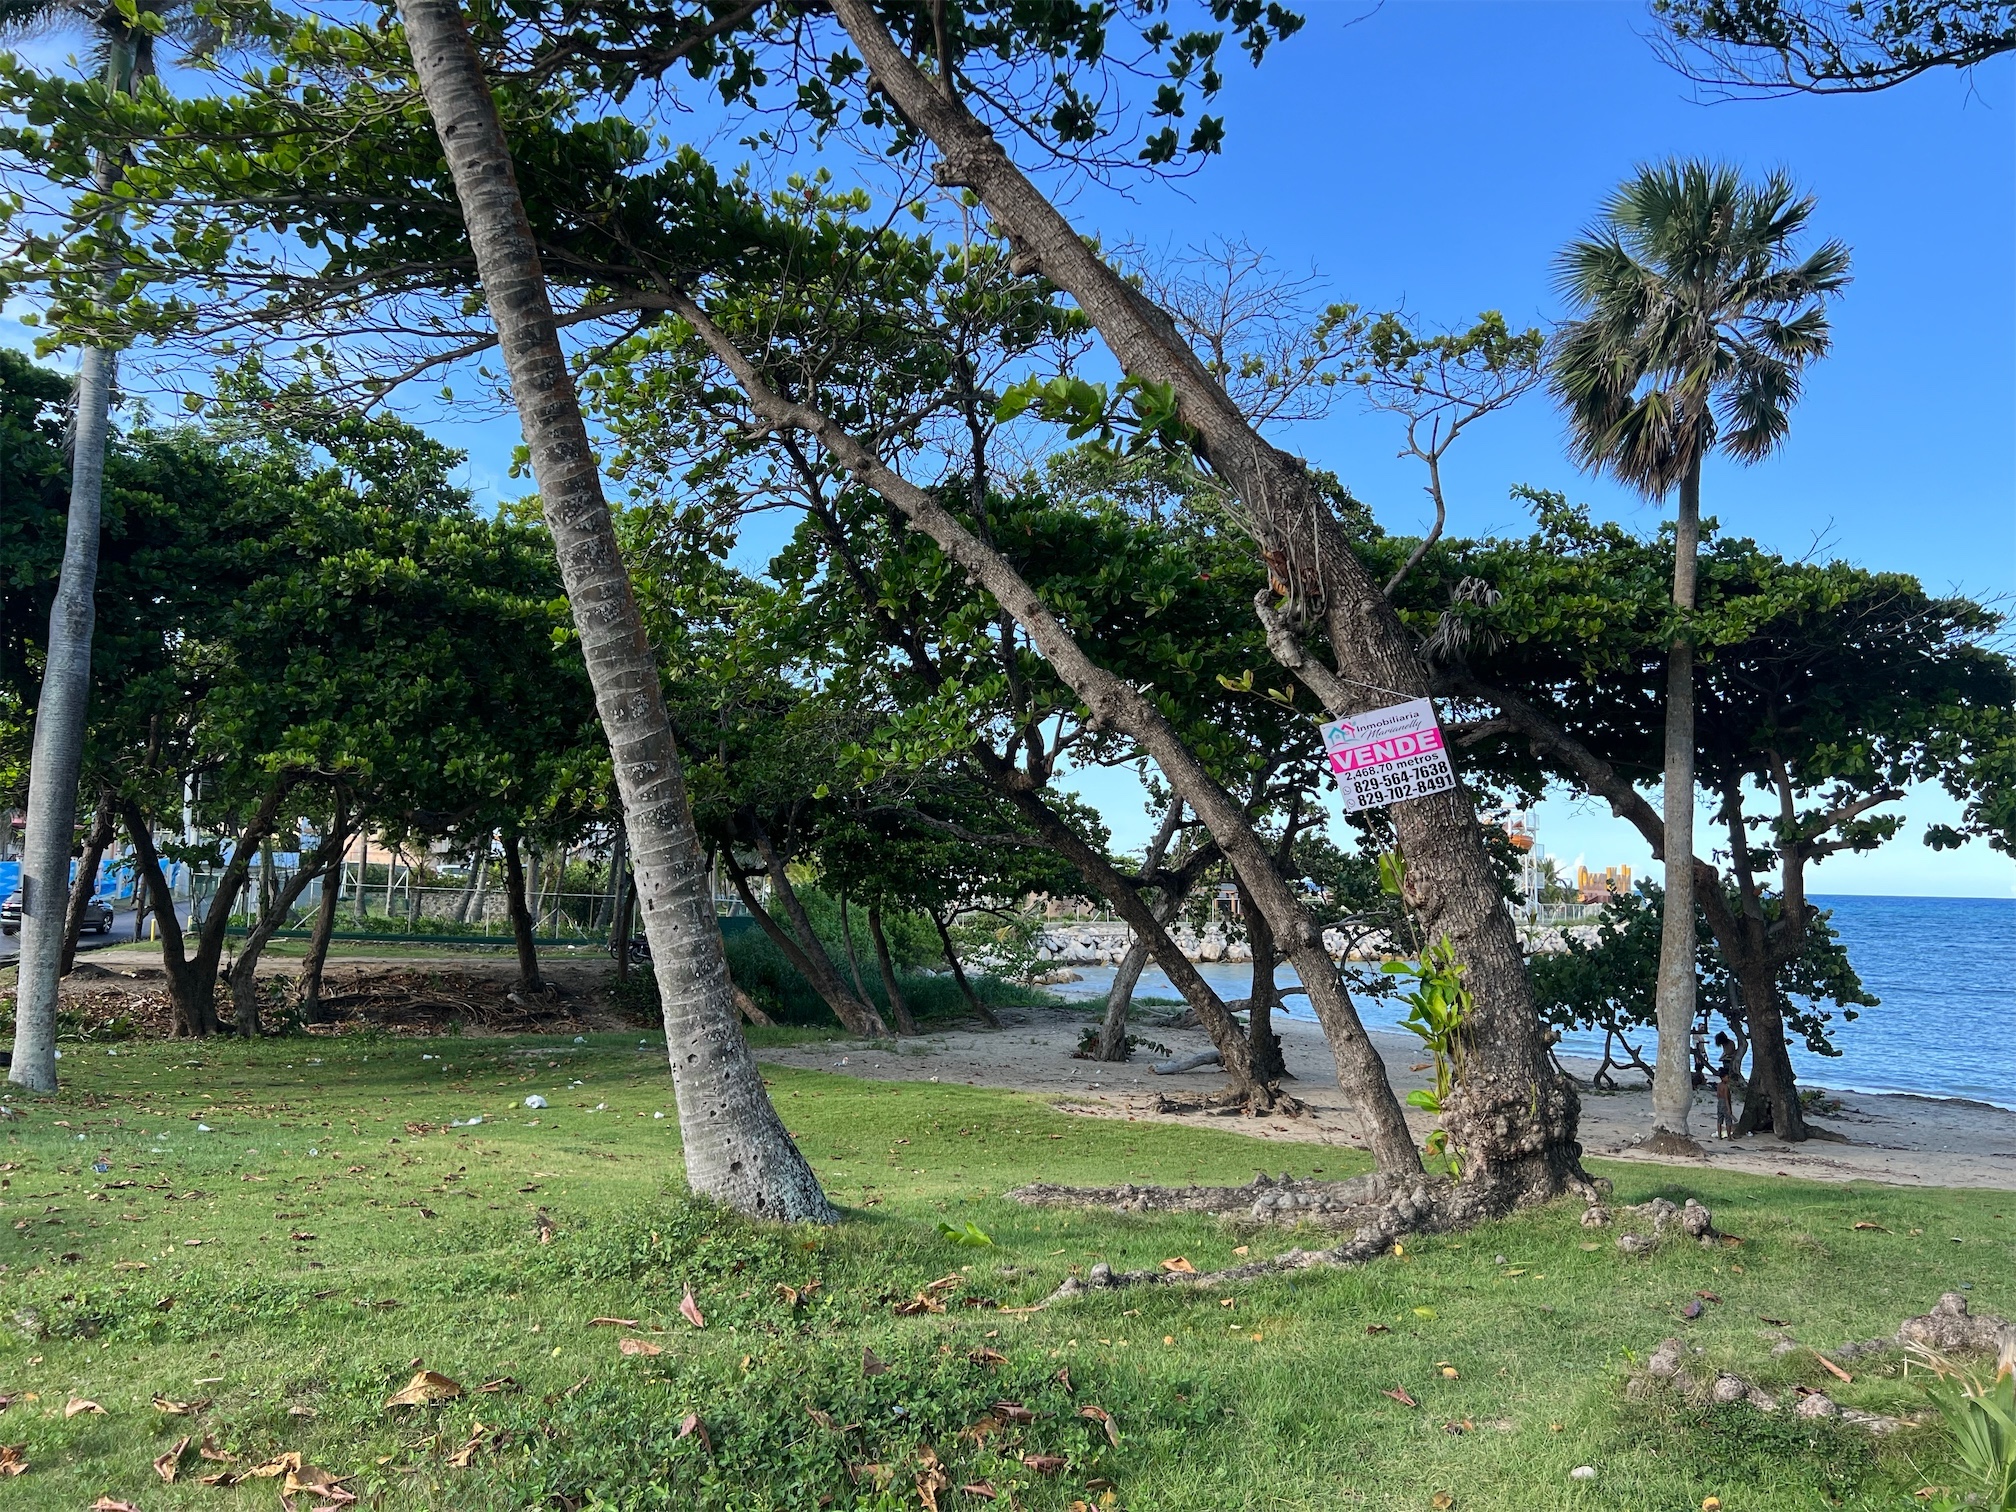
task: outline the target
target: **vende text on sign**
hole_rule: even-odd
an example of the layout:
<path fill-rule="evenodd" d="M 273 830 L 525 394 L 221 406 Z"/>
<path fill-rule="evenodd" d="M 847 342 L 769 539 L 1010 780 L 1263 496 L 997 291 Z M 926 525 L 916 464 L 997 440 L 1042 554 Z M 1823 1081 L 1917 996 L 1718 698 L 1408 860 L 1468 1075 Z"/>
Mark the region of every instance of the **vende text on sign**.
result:
<path fill-rule="evenodd" d="M 1338 781 L 1347 811 L 1396 803 L 1450 789 L 1456 782 L 1430 700 L 1419 699 L 1324 724 L 1321 729 L 1330 766 Z"/>

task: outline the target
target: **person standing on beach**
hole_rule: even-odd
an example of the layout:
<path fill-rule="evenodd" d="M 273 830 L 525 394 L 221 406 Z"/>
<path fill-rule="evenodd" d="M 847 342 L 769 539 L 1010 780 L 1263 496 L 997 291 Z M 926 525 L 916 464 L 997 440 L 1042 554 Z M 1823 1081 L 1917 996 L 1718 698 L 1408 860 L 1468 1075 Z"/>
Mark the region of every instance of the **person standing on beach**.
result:
<path fill-rule="evenodd" d="M 1738 1052 L 1734 1043 L 1726 1033 L 1717 1033 L 1715 1043 L 1721 1051 L 1721 1059 L 1716 1072 L 1717 1122 L 1716 1138 L 1721 1139 L 1733 1138 L 1736 1130 L 1736 1119 L 1733 1106 L 1734 1091 L 1738 1073 Z"/>

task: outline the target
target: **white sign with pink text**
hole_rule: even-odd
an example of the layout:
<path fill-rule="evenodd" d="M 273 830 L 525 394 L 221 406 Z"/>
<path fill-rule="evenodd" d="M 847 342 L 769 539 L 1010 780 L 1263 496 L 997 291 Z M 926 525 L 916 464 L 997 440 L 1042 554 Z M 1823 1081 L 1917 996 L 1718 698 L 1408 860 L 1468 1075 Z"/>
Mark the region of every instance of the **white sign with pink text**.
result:
<path fill-rule="evenodd" d="M 1453 788 L 1456 780 L 1430 700 L 1418 699 L 1400 705 L 1369 711 L 1320 727 L 1331 768 L 1338 782 L 1347 811 L 1398 803 Z"/>

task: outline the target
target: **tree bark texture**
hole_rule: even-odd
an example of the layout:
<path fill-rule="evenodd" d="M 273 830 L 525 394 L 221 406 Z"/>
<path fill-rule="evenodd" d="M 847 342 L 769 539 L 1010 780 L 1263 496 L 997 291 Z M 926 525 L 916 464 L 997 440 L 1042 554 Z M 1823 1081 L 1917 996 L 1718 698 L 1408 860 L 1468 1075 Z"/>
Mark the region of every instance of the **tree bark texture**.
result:
<path fill-rule="evenodd" d="M 1665 903 L 1655 1001 L 1657 1044 L 1652 1104 L 1654 1138 L 1690 1140 L 1692 1081 L 1688 1047 L 1695 1015 L 1696 973 L 1694 834 L 1696 757 L 1695 737 L 1694 654 L 1690 631 L 1683 628 L 1669 644 L 1663 760 L 1663 822 L 1666 844 L 1664 871 Z M 1700 460 L 1696 458 L 1680 483 L 1672 598 L 1676 609 L 1690 613 L 1695 604 L 1699 522 Z"/>
<path fill-rule="evenodd" d="M 663 1015 L 690 1187 L 743 1213 L 782 1220 L 834 1221 L 838 1216 L 770 1103 L 739 1025 L 719 929 L 704 883 L 703 857 L 658 674 L 623 562 L 498 114 L 458 6 L 451 0 L 403 0 L 400 6 L 421 87 L 446 155 L 512 386 L 542 503 L 612 756 Z"/>
<path fill-rule="evenodd" d="M 1117 273 L 1017 167 L 984 124 L 900 51 L 870 0 L 832 0 L 833 8 L 880 89 L 941 154 L 933 174 L 942 186 L 971 189 L 1010 244 L 1012 267 L 1044 276 L 1072 297 L 1127 374 L 1171 386 L 1198 454 L 1233 488 L 1266 560 L 1292 601 L 1321 612 L 1338 666 L 1336 717 L 1429 694 L 1428 669 L 1384 594 L 1366 573 L 1306 464 L 1261 439 L 1162 311 Z M 1430 939 L 1445 935 L 1466 965 L 1474 1002 L 1466 1076 L 1443 1119 L 1454 1141 L 1465 1149 L 1465 1180 L 1485 1207 L 1501 1208 L 1587 1181 L 1580 1169 L 1575 1092 L 1549 1056 L 1512 920 L 1502 904 L 1468 794 L 1460 788 L 1394 806 L 1392 815 L 1415 888 L 1409 904 Z M 1335 966 L 1315 941 L 1265 891 L 1260 876 L 1227 844 L 1227 855 L 1275 926 L 1283 953 L 1298 969 L 1335 1051 L 1354 1062 L 1346 1089 L 1374 1080 L 1391 1107 L 1370 1110 L 1388 1144 L 1405 1124 L 1347 999 L 1334 983 Z M 1189 793 L 1183 794 L 1222 843 L 1219 827 Z"/>
<path fill-rule="evenodd" d="M 1039 651 L 1087 707 L 1093 727 L 1124 733 L 1158 764 L 1172 788 L 1197 815 L 1273 921 L 1285 955 L 1295 964 L 1336 1059 L 1341 1089 L 1364 1122 L 1366 1141 L 1381 1169 L 1416 1173 L 1422 1168 L 1398 1101 L 1321 938 L 1321 927 L 1282 880 L 1266 847 L 1230 794 L 1210 775 L 1146 695 L 1092 660 L 1016 569 L 947 510 L 937 497 L 900 476 L 836 422 L 810 406 L 789 401 L 768 388 L 758 371 L 693 300 L 677 293 L 669 301 L 740 383 L 756 411 L 771 423 L 807 431 L 861 483 L 878 493 L 1014 617 Z M 1553 1108 L 1565 1097 L 1572 1146 L 1573 1099 L 1539 1043 L 1536 1019 L 1533 1034 L 1548 1092 L 1533 1082 L 1532 1106 Z M 1514 1153 L 1538 1137 L 1522 1100 L 1516 1125 L 1507 1114 L 1504 1135 L 1490 1139 L 1492 1150 L 1508 1143 Z M 1523 967 L 1509 915 L 1498 909 L 1524 988 Z M 1543 1141 L 1533 1153 L 1554 1149 Z"/>
<path fill-rule="evenodd" d="M 93 827 L 88 836 L 77 864 L 77 875 L 71 887 L 64 929 L 60 975 L 67 975 L 74 967 L 85 912 L 96 894 L 98 874 L 106 850 L 115 834 L 116 814 L 110 796 L 101 799 L 96 811 Z"/>
<path fill-rule="evenodd" d="M 880 904 L 872 904 L 868 912 L 868 926 L 875 948 L 878 968 L 899 1035 L 914 1036 L 919 1032 L 918 1025 L 902 991 L 883 927 Z"/>
<path fill-rule="evenodd" d="M 15 1001 L 16 1027 L 8 1081 L 38 1093 L 57 1090 L 55 1034 L 58 990 L 70 892 L 70 860 L 91 686 L 91 649 L 95 623 L 95 584 L 99 551 L 104 460 L 116 359 L 112 351 L 87 346 L 80 355 L 64 555 L 49 618 L 45 668 L 35 709 L 20 882 L 22 909 Z"/>

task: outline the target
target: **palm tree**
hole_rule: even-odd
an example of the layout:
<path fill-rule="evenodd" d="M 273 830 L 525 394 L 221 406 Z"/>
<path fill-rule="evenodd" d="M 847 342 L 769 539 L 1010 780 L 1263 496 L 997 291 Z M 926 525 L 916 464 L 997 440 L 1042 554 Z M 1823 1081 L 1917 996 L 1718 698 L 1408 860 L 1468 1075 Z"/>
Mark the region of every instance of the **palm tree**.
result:
<path fill-rule="evenodd" d="M 1557 259 L 1559 286 L 1577 313 L 1557 336 L 1549 364 L 1551 387 L 1568 415 L 1571 450 L 1582 466 L 1614 476 L 1652 499 L 1678 493 L 1674 578 L 1675 631 L 1669 646 L 1664 764 L 1665 905 L 1657 996 L 1658 1054 L 1653 1093 L 1654 1134 L 1687 1141 L 1692 1084 L 1687 1049 L 1694 1013 L 1694 652 L 1686 619 L 1694 606 L 1702 464 L 1715 448 L 1745 464 L 1762 459 L 1784 440 L 1806 365 L 1826 354 L 1830 341 L 1825 300 L 1848 283 L 1849 250 L 1835 240 L 1800 258 L 1793 249 L 1816 204 L 1780 172 L 1751 185 L 1732 166 L 1671 162 L 1643 167 L 1613 194 L 1597 223 Z"/>
<path fill-rule="evenodd" d="M 621 799 L 636 891 L 659 989 L 690 1188 L 747 1214 L 784 1221 L 832 1221 L 838 1217 L 770 1102 L 740 1026 L 708 879 L 657 667 L 626 572 L 571 371 L 559 339 L 541 261 L 521 197 L 501 121 L 457 0 L 400 0 L 407 39 L 423 95 L 441 140 L 513 391 L 539 492 L 612 756 Z"/>
<path fill-rule="evenodd" d="M 16 1030 L 9 1080 L 41 1093 L 56 1090 L 55 1017 L 70 892 L 70 855 L 88 709 L 104 458 L 117 358 L 112 348 L 93 344 L 81 349 L 75 395 L 70 499 L 58 589 L 51 609 L 45 671 L 36 704 L 21 879 L 23 913 L 16 1000 Z M 82 28 L 88 36 L 107 91 L 129 93 L 155 73 L 156 36 L 176 39 L 192 50 L 206 46 L 214 34 L 186 0 L 144 0 L 127 15 L 111 4 L 74 0 L 0 0 L 0 37 Z M 98 193 L 108 196 L 123 166 L 110 154 L 100 154 L 95 171 Z M 78 886 L 89 888 L 96 879 L 84 877 Z"/>

